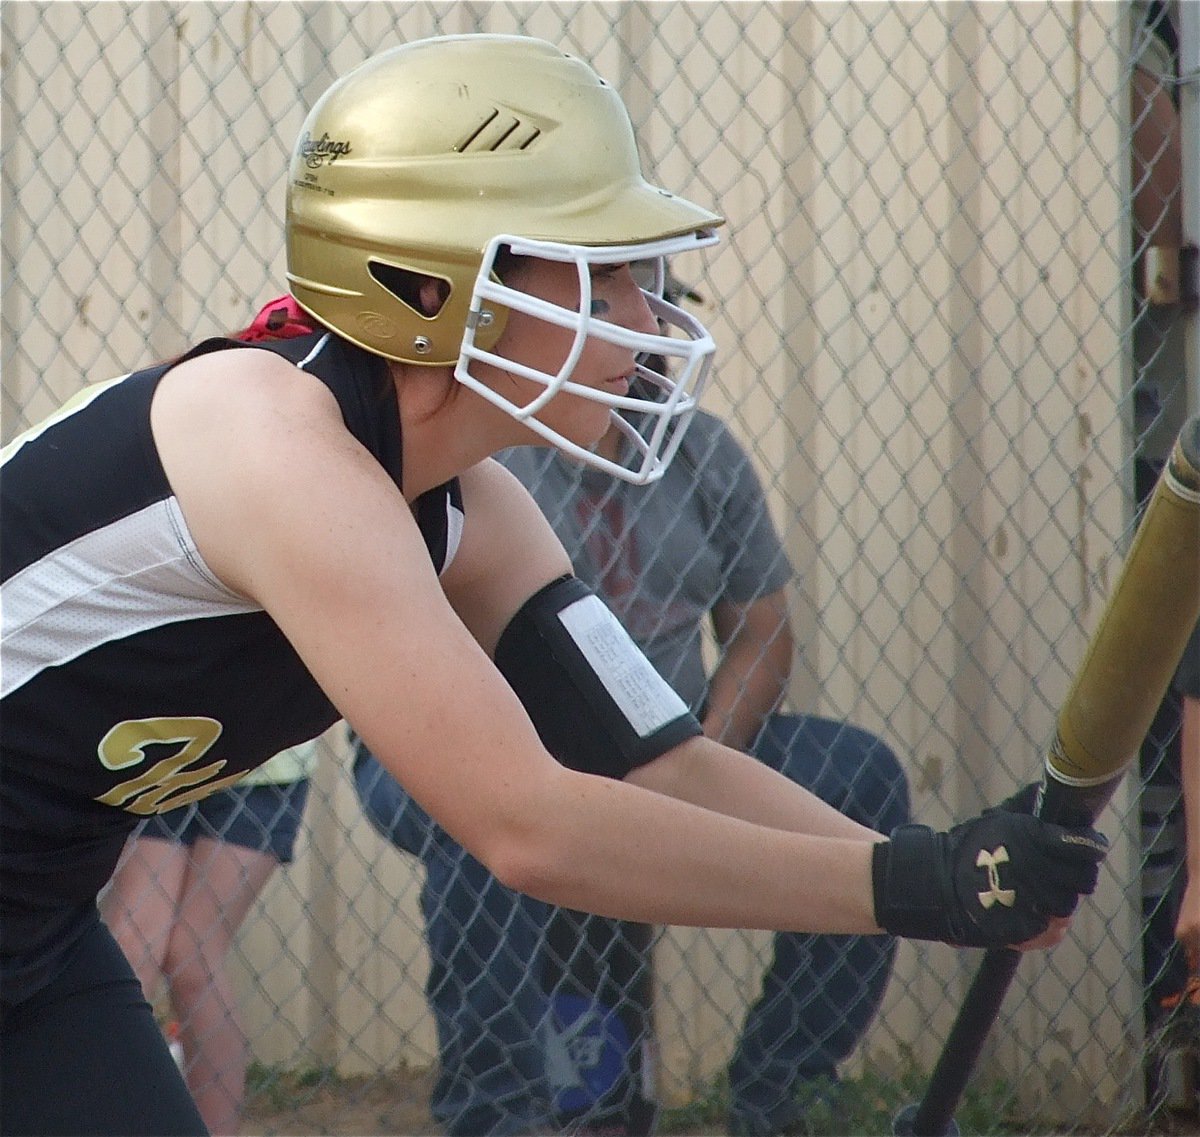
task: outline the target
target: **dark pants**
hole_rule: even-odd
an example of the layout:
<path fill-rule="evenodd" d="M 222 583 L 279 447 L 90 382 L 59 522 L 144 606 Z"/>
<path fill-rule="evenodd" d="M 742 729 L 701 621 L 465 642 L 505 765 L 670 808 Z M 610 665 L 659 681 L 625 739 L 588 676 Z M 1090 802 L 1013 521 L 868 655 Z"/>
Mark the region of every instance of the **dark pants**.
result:
<path fill-rule="evenodd" d="M 440 1069 L 431 1109 L 450 1135 L 503 1135 L 544 1131 L 557 1125 L 543 1042 L 547 1035 L 548 997 L 539 980 L 552 908 L 502 887 L 481 864 L 454 843 L 361 747 L 355 763 L 356 783 L 368 817 L 394 844 L 422 858 L 427 871 L 421 899 L 431 960 L 427 994 L 438 1026 Z M 739 1129 L 769 1132 L 790 1121 L 796 1094 L 805 1080 L 835 1076 L 836 1065 L 852 1050 L 878 1009 L 891 969 L 895 945 L 888 937 L 777 935 L 760 997 L 749 1010 L 730 1068 L 733 1114 Z M 886 833 L 909 818 L 907 783 L 894 753 L 876 737 L 844 723 L 800 715 L 775 715 L 768 721 L 751 752 L 859 822 Z"/>
<path fill-rule="evenodd" d="M 23 1003 L 5 1006 L 0 1032 L 0 1134 L 161 1136 L 208 1134 L 133 970 L 97 913 L 61 974 Z"/>

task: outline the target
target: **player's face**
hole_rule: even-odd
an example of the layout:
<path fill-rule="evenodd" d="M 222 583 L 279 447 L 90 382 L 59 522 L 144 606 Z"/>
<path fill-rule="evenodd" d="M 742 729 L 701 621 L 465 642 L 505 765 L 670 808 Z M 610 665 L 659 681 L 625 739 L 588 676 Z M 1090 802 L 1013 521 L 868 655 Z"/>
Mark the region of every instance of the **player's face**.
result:
<path fill-rule="evenodd" d="M 590 316 L 636 332 L 655 334 L 659 326 L 627 264 L 591 266 Z M 572 345 L 573 332 L 520 311 L 511 312 L 503 334 L 494 349 L 497 355 L 550 374 L 558 373 Z M 573 382 L 613 395 L 627 395 L 637 356 L 633 350 L 590 336 L 570 377 Z M 581 289 L 574 264 L 527 258 L 510 270 L 506 284 L 571 311 L 580 311 Z M 538 415 L 542 421 L 579 445 L 590 446 L 599 440 L 610 424 L 609 406 L 562 391 Z M 519 405 L 530 402 L 542 389 L 533 381 L 506 373 L 495 375 L 496 388 Z"/>

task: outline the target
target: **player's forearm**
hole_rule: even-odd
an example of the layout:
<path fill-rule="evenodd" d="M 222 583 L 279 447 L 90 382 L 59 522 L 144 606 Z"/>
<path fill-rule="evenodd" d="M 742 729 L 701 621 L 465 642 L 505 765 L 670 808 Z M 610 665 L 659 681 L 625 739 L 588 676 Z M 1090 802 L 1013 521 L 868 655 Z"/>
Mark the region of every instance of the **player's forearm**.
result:
<path fill-rule="evenodd" d="M 876 933 L 870 877 L 871 842 L 858 834 L 848 837 L 815 836 L 760 826 L 626 783 L 563 772 L 573 782 L 568 794 L 554 793 L 545 810 L 537 810 L 536 832 L 524 831 L 521 841 L 510 846 L 521 859 L 506 866 L 493 865 L 510 886 L 555 903 L 623 918 L 655 923 L 847 933 Z"/>
<path fill-rule="evenodd" d="M 843 934 L 890 933 L 973 946 L 1050 946 L 1061 939 L 1078 896 L 1093 891 L 1107 842 L 1092 830 L 1064 830 L 1031 816 L 997 810 L 938 833 L 920 826 L 900 828 L 888 841 L 875 841 L 867 830 L 858 837 L 815 835 L 758 825 L 620 781 L 563 770 L 518 793 L 502 792 L 485 845 L 495 860 L 482 859 L 510 886 L 555 903 L 642 922 Z M 1005 847 L 1013 871 L 996 878 L 993 849 Z M 995 906 L 984 903 L 997 888 L 1008 900 Z"/>
<path fill-rule="evenodd" d="M 879 835 L 855 822 L 791 780 L 758 761 L 705 738 L 694 738 L 629 774 L 628 781 L 718 812 L 782 830 L 858 840 L 875 840 Z"/>

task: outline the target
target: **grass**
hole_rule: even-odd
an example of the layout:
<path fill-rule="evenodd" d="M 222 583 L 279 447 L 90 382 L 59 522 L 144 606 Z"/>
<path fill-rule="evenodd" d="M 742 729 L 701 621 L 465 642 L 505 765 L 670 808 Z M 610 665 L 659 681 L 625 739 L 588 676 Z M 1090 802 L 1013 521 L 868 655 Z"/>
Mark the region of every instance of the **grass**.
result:
<path fill-rule="evenodd" d="M 1104 1135 L 1165 1135 L 1169 1137 L 1200 1137 L 1200 1119 L 1194 1114 L 1132 1112 L 1126 1117 L 1102 1129 L 1034 1122 L 1015 1113 L 1016 1094 L 1010 1083 L 1000 1082 L 969 1086 L 954 1115 L 963 1137 L 1046 1137 L 1068 1133 L 1081 1137 Z M 841 1082 L 835 1099 L 831 1102 L 826 1095 L 814 1095 L 809 1099 L 801 1098 L 802 1121 L 789 1131 L 799 1137 L 843 1137 L 863 1135 L 891 1135 L 894 1115 L 907 1104 L 920 1101 L 926 1088 L 927 1077 L 915 1067 L 897 1079 L 870 1073 Z M 658 1130 L 663 1135 L 726 1134 L 730 1093 L 723 1077 L 703 1088 L 694 1101 L 682 1107 L 665 1110 Z"/>
<path fill-rule="evenodd" d="M 842 1081 L 834 1098 L 813 1091 L 798 1098 L 803 1120 L 791 1130 L 799 1137 L 843 1137 L 848 1134 L 891 1134 L 893 1117 L 902 1107 L 920 1099 L 925 1089 L 923 1077 L 915 1074 L 900 1081 L 866 1073 L 861 1077 Z M 1011 1088 L 1001 1082 L 993 1086 L 969 1089 L 955 1115 L 963 1137 L 970 1135 L 1016 1135 L 1030 1132 L 1019 1121 L 1006 1118 L 1001 1104 L 1011 1100 Z M 665 1135 L 716 1134 L 726 1133 L 729 1103 L 728 1086 L 723 1079 L 713 1083 L 694 1101 L 680 1108 L 665 1110 L 658 1132 Z"/>
<path fill-rule="evenodd" d="M 1200 1117 L 1164 1111 L 1151 1116 L 1137 1111 L 1103 1127 L 1050 1125 L 1024 1118 L 1014 1112 L 1017 1096 L 1011 1084 L 999 1081 L 969 1086 L 954 1115 L 963 1137 L 1045 1137 L 1068 1134 L 1078 1137 L 1149 1137 L 1200 1137 Z M 891 1135 L 894 1115 L 904 1106 L 922 1099 L 928 1076 L 914 1063 L 906 1063 L 902 1074 L 885 1076 L 875 1071 L 841 1081 L 834 1099 L 825 1094 L 799 1099 L 803 1119 L 789 1131 L 797 1137 L 854 1137 Z M 247 1094 L 268 1109 L 288 1109 L 320 1095 L 329 1097 L 333 1108 L 342 1097 L 349 1099 L 374 1080 L 369 1076 L 343 1079 L 329 1066 L 293 1069 L 252 1063 L 247 1074 Z M 698 1089 L 696 1098 L 684 1106 L 664 1109 L 657 1132 L 664 1137 L 692 1137 L 727 1133 L 730 1091 L 723 1076 Z M 349 1132 L 335 1127 L 321 1132 Z"/>
<path fill-rule="evenodd" d="M 304 1069 L 286 1069 L 251 1061 L 246 1074 L 246 1096 L 258 1098 L 272 1108 L 284 1108 L 293 1104 L 307 1092 L 339 1083 L 341 1079 L 334 1067 L 320 1066 Z"/>

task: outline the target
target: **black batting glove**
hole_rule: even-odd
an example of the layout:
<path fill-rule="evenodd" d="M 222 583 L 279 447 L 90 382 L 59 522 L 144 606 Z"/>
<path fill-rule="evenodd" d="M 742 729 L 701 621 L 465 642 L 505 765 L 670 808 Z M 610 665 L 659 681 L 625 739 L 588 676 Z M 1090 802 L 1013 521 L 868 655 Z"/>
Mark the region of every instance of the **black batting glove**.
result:
<path fill-rule="evenodd" d="M 1050 783 L 1048 789 L 1045 783 L 1034 782 L 1022 787 L 997 805 L 983 811 L 985 815 L 1000 809 L 1012 813 L 1033 814 L 1068 828 L 1089 828 L 1094 820 L 1094 814 L 1085 808 L 1069 793 L 1064 797 L 1061 792 L 1051 801 L 1045 796 L 1063 788 L 1056 783 Z"/>
<path fill-rule="evenodd" d="M 872 874 L 876 922 L 887 932 L 908 938 L 941 941 L 960 946 L 995 948 L 1022 943 L 1044 932 L 1053 917 L 1067 917 L 1075 910 L 1079 896 L 1092 893 L 1109 843 L 1091 828 L 1069 829 L 1026 815 L 995 809 L 942 833 L 921 825 L 902 825 L 873 849 Z"/>

